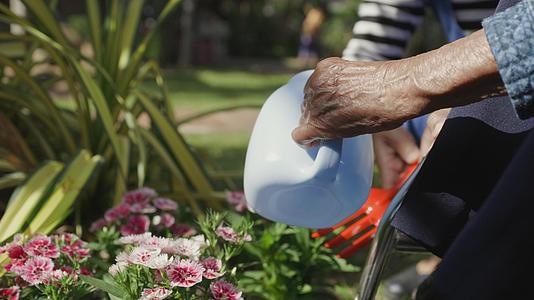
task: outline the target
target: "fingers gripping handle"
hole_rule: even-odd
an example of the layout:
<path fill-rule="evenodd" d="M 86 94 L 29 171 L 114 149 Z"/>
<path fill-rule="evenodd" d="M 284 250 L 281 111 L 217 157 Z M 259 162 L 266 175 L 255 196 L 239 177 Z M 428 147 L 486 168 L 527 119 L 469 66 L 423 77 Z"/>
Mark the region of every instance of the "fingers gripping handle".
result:
<path fill-rule="evenodd" d="M 313 169 L 315 177 L 320 178 L 327 180 L 334 181 L 336 177 L 340 162 L 343 140 L 339 139 L 337 140 L 322 140 L 316 157 L 313 165 Z"/>

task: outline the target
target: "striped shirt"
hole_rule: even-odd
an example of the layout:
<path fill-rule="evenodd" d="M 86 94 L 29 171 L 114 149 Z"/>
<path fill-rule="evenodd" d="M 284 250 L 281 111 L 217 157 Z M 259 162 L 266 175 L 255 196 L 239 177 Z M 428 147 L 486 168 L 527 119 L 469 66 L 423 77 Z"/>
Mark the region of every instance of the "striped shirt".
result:
<path fill-rule="evenodd" d="M 343 52 L 343 58 L 349 60 L 386 60 L 404 58 L 406 45 L 417 28 L 422 22 L 424 16 L 426 0 L 366 0 L 361 3 L 358 9 L 358 20 L 354 26 L 352 38 Z M 481 21 L 485 18 L 493 14 L 497 5 L 498 0 L 451 0 L 456 19 L 461 29 L 467 34 L 482 28 Z"/>

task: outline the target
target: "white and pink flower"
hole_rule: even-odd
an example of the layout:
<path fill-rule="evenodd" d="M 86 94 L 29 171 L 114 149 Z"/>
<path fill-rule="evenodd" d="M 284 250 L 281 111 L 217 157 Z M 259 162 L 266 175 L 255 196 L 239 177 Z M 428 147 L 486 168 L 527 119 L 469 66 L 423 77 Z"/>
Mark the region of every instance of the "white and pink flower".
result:
<path fill-rule="evenodd" d="M 234 286 L 234 285 L 223 280 L 222 280 L 215 282 L 210 285 L 210 288 L 213 298 L 217 300 L 242 300 L 242 292 Z"/>
<path fill-rule="evenodd" d="M 171 246 L 172 242 L 171 240 L 166 238 L 153 236 L 152 237 L 142 240 L 139 244 L 144 247 L 148 248 L 152 248 L 159 249 L 163 252 L 167 252 Z"/>
<path fill-rule="evenodd" d="M 153 201 L 154 206 L 159 209 L 165 211 L 175 211 L 178 209 L 178 205 L 175 201 L 171 200 L 172 199 L 157 197 L 159 198 L 155 198 Z"/>
<path fill-rule="evenodd" d="M 148 231 L 150 223 L 150 219 L 147 216 L 143 215 L 134 215 L 129 217 L 127 222 L 124 226 L 123 224 L 120 228 L 120 231 L 123 236 L 146 233 Z"/>
<path fill-rule="evenodd" d="M 40 256 L 52 258 L 56 258 L 59 257 L 60 253 L 55 243 L 53 243 L 50 237 L 42 235 L 38 235 L 32 239 L 25 245 L 24 250 L 29 256 Z"/>
<path fill-rule="evenodd" d="M 146 266 L 152 269 L 160 270 L 165 268 L 169 266 L 174 260 L 175 259 L 171 256 L 170 258 L 167 254 L 161 254 L 159 255 L 154 257 L 148 262 Z"/>
<path fill-rule="evenodd" d="M 178 255 L 182 257 L 196 258 L 200 256 L 200 243 L 190 239 L 180 238 L 174 241 L 173 241 L 171 246 L 169 250 L 170 252 L 169 253 Z"/>
<path fill-rule="evenodd" d="M 54 262 L 48 257 L 36 256 L 28 259 L 23 266 L 22 271 L 21 277 L 27 282 L 31 285 L 34 285 L 42 283 L 48 279 L 52 274 L 54 267 Z"/>
<path fill-rule="evenodd" d="M 205 259 L 201 261 L 201 263 L 205 269 L 203 276 L 208 279 L 215 279 L 220 277 L 224 275 L 225 272 L 220 272 L 222 268 L 222 261 L 219 259 L 210 257 Z"/>
<path fill-rule="evenodd" d="M 148 267 L 154 258 L 158 256 L 161 252 L 161 250 L 157 248 L 148 248 L 140 246 L 135 248 L 134 248 L 130 254 L 129 255 L 129 260 L 131 263 L 140 265 Z"/>
<path fill-rule="evenodd" d="M 145 240 L 146 240 L 152 237 L 152 233 L 150 232 L 145 232 L 147 233 L 137 234 L 133 234 L 124 236 L 120 238 L 119 238 L 117 242 L 121 244 L 127 244 L 138 245 Z"/>
<path fill-rule="evenodd" d="M 109 267 L 108 272 L 114 277 L 116 276 L 120 273 L 126 270 L 129 265 L 128 263 L 124 262 L 117 262 Z"/>
<path fill-rule="evenodd" d="M 138 300 L 161 300 L 165 299 L 171 295 L 172 291 L 168 289 L 162 288 L 154 288 L 152 289 L 144 289 L 142 293 L 141 298 Z"/>
<path fill-rule="evenodd" d="M 185 259 L 181 259 L 174 262 L 166 269 L 166 273 L 172 287 L 190 287 L 202 281 L 202 277 L 205 270 L 203 266 L 197 261 Z"/>

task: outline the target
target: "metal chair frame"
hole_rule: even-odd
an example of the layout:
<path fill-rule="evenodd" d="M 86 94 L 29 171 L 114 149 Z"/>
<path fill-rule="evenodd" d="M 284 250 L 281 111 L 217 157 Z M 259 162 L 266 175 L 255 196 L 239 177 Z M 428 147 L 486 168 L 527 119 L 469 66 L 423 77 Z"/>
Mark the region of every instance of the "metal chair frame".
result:
<path fill-rule="evenodd" d="M 424 248 L 415 246 L 411 243 L 404 243 L 405 239 L 402 238 L 402 234 L 391 225 L 392 222 L 416 176 L 419 172 L 424 162 L 424 158 L 392 200 L 382 219 L 378 228 L 374 239 L 371 245 L 366 264 L 363 270 L 358 294 L 354 300 L 371 300 L 375 297 L 380 281 L 381 276 L 384 270 L 390 256 L 393 251 L 415 252 L 425 252 Z"/>

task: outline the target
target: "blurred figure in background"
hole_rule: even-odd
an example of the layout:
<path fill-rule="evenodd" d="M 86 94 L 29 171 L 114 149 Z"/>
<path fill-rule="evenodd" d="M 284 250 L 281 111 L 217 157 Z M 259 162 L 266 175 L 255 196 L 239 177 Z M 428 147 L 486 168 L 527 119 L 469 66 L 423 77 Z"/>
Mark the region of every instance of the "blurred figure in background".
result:
<path fill-rule="evenodd" d="M 453 41 L 482 28 L 481 21 L 494 13 L 498 0 L 472 0 L 468 1 L 462 0 L 374 0 L 372 1 L 362 1 L 358 9 L 358 20 L 354 25 L 352 38 L 348 43 L 343 53 L 343 59 L 372 61 L 400 59 L 407 56 L 406 48 L 415 31 L 422 23 L 427 5 L 431 5 L 449 41 Z M 416 162 L 429 151 L 432 144 L 439 133 L 448 114 L 449 109 L 434 112 L 430 117 L 425 116 L 409 121 L 404 126 L 391 131 L 381 132 L 373 135 L 376 162 L 380 170 L 381 183 L 384 188 L 392 187 L 408 165 Z M 400 299 L 408 295 L 432 272 L 439 262 L 437 256 L 422 261 L 386 281 L 384 290 L 389 299 Z"/>
<path fill-rule="evenodd" d="M 325 20 L 325 12 L 319 7 L 308 5 L 305 6 L 305 17 L 303 22 L 298 55 L 298 58 L 303 67 L 314 67 L 317 62 L 318 63 L 320 46 L 319 35 L 321 27 Z"/>

